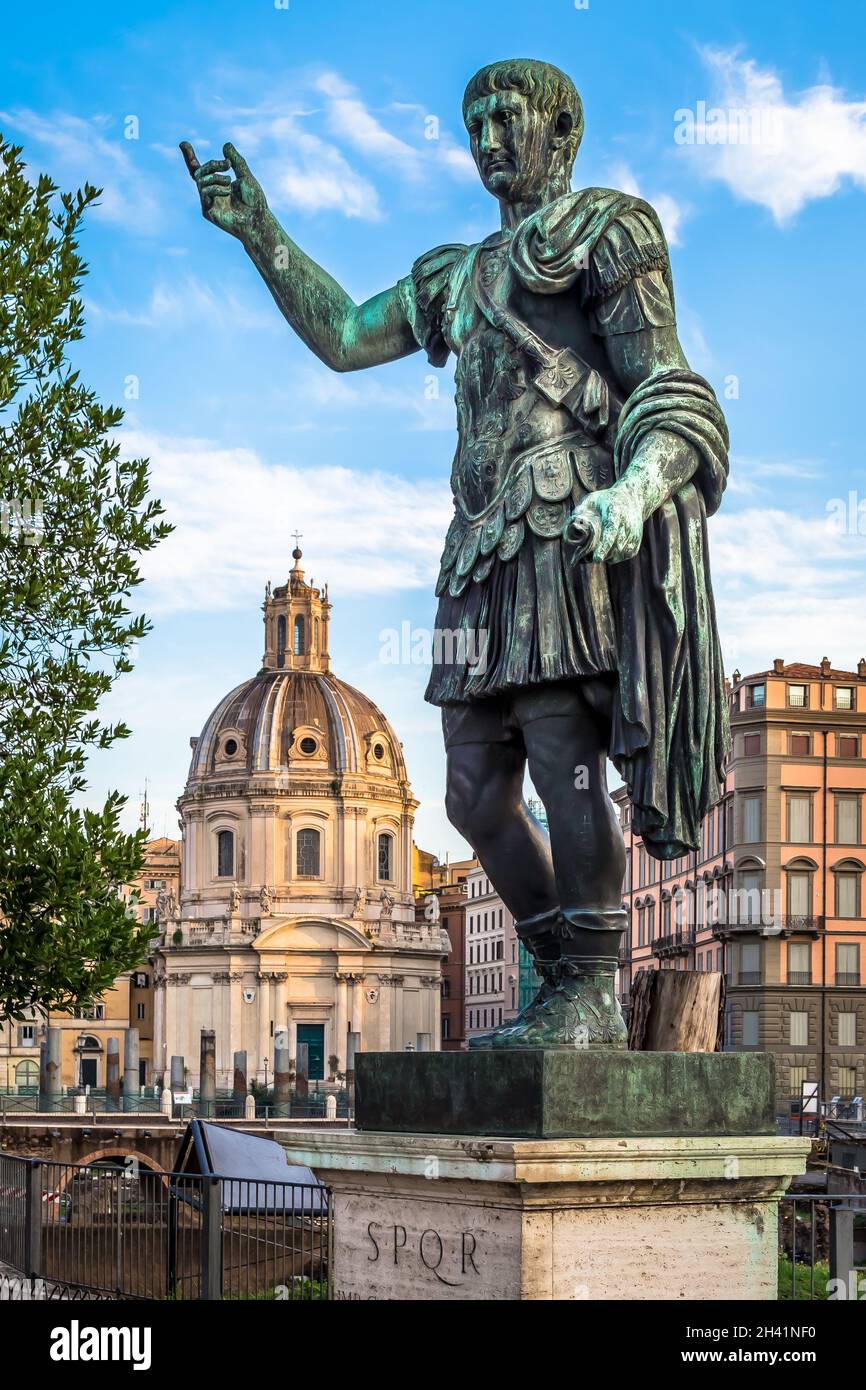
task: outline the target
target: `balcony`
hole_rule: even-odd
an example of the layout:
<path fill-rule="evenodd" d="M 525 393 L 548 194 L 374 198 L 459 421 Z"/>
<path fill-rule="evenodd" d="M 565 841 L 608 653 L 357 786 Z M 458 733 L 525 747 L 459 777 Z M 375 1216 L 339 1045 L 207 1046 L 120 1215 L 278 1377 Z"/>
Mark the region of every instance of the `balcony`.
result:
<path fill-rule="evenodd" d="M 839 986 L 860 986 L 860 972 L 837 972 L 835 976 L 835 983 Z"/>
<path fill-rule="evenodd" d="M 651 950 L 653 955 L 659 958 L 669 958 L 688 955 L 694 948 L 696 937 L 695 929 L 691 928 L 658 937 L 651 944 Z"/>
<path fill-rule="evenodd" d="M 788 970 L 787 981 L 789 985 L 802 986 L 810 986 L 813 982 L 811 971 L 804 971 Z"/>
<path fill-rule="evenodd" d="M 775 919 L 775 925 L 779 927 L 783 935 L 794 934 L 808 934 L 817 937 L 824 929 L 824 917 L 819 915 L 783 914 Z"/>
<path fill-rule="evenodd" d="M 762 975 L 760 971 L 740 971 L 737 976 L 736 983 L 743 986 L 753 986 L 762 984 Z"/>

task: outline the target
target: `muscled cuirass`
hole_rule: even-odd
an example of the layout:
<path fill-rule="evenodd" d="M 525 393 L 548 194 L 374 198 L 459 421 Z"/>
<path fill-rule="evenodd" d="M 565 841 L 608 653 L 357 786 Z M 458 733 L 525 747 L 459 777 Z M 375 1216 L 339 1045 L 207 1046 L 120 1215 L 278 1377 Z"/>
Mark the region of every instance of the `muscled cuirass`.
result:
<path fill-rule="evenodd" d="M 454 266 L 441 316 L 446 345 L 457 355 L 456 382 L 458 441 L 451 474 L 456 513 L 447 537 L 438 591 L 459 594 L 471 578 L 481 583 L 488 575 L 496 557 L 509 561 L 523 544 L 527 529 L 547 540 L 560 535 L 575 504 L 589 492 L 613 482 L 611 450 L 567 408 L 537 388 L 539 362 L 515 341 L 514 323 L 524 326 L 553 349 L 570 348 L 596 373 L 609 372 L 604 352 L 593 336 L 576 294 L 538 295 L 521 287 L 508 260 L 508 238 L 501 234 L 466 252 Z M 490 320 L 501 308 L 508 315 L 511 333 Z"/>

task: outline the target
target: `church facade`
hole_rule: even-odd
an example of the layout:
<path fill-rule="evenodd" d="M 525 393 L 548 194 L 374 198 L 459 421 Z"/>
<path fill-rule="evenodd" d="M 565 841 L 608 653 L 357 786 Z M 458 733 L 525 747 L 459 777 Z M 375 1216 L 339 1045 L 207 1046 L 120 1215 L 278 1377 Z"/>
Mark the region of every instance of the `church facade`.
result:
<path fill-rule="evenodd" d="M 184 1057 L 189 1085 L 197 1085 L 201 1029 L 216 1031 L 217 1087 L 231 1086 L 234 1051 L 246 1051 L 249 1076 L 265 1083 L 273 1075 L 276 1032 L 288 1029 L 290 1058 L 307 1044 L 311 1079 L 346 1071 L 350 1034 L 364 1051 L 440 1045 L 441 959 L 450 946 L 437 921 L 416 921 L 412 884 L 413 797 L 400 742 L 382 712 L 365 695 L 335 677 L 329 668 L 329 593 L 306 582 L 298 548 L 287 584 L 266 591 L 264 608 L 265 649 L 261 671 L 222 698 L 194 740 L 187 784 L 178 803 L 182 829 L 182 876 L 179 901 L 170 896 L 162 906 L 159 945 L 154 962 L 154 1068 L 167 1076 L 172 1056 Z"/>

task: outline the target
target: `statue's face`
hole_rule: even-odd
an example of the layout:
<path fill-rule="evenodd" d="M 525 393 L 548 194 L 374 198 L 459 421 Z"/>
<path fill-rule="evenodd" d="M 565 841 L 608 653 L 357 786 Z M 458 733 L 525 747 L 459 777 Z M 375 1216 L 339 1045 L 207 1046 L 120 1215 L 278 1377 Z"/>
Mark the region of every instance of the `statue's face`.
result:
<path fill-rule="evenodd" d="M 505 89 L 477 99 L 466 111 L 466 123 L 472 153 L 485 188 L 503 202 L 519 202 L 540 189 L 549 177 L 553 152 L 550 143 L 554 131 L 549 118 L 537 110 L 521 92 Z"/>

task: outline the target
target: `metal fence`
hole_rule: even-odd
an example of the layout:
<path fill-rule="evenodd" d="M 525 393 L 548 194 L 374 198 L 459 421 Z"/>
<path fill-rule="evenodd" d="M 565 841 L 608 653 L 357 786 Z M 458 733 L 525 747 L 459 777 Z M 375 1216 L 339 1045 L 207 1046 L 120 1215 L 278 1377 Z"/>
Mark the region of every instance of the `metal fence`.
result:
<path fill-rule="evenodd" d="M 57 1096 L 40 1095 L 36 1090 L 0 1092 L 0 1124 L 8 1117 L 30 1113 L 68 1115 L 123 1114 L 161 1114 L 161 1101 L 148 1091 L 116 1101 L 103 1090 L 92 1089 L 84 1096 L 71 1087 Z M 307 1095 L 292 1093 L 288 1102 L 276 1103 L 272 1092 L 257 1099 L 255 1117 L 261 1119 L 281 1118 L 327 1120 L 327 1095 L 336 1095 L 336 1119 L 346 1122 L 351 1116 L 351 1096 L 347 1091 L 331 1092 L 311 1088 Z M 246 1118 L 244 1102 L 237 1099 L 231 1091 L 217 1092 L 213 1102 L 202 1101 L 197 1091 L 190 1102 L 175 1102 L 173 1112 L 174 1118 Z M 76 1100 L 85 1107 L 76 1111 Z"/>
<path fill-rule="evenodd" d="M 866 1297 L 866 1193 L 824 1194 L 826 1193 L 788 1193 L 783 1195 L 779 1208 L 779 1298 L 783 1300 L 839 1300 Z"/>
<path fill-rule="evenodd" d="M 140 1166 L 80 1165 L 0 1155 L 0 1260 L 58 1297 L 164 1300 L 241 1299 L 324 1300 L 330 1297 L 331 1200 L 324 1186 L 187 1174 L 164 1174 Z"/>

